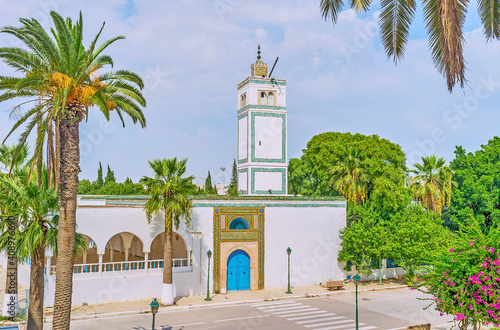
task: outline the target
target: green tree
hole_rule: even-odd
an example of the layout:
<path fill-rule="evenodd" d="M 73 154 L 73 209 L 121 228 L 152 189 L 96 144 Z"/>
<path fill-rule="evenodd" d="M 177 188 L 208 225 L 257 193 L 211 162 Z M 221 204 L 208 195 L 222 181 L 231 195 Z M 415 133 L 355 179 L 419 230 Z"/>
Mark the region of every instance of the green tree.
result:
<path fill-rule="evenodd" d="M 392 253 L 397 243 L 389 239 L 389 231 L 384 221 L 381 221 L 380 215 L 374 209 L 356 206 L 357 221 L 352 223 L 348 226 L 341 230 L 341 250 L 338 256 L 338 261 L 349 262 L 356 266 L 356 270 L 361 274 L 369 277 L 372 273 L 372 260 L 388 259 L 392 257 Z"/>
<path fill-rule="evenodd" d="M 340 187 L 334 188 L 336 184 L 334 178 L 332 181 L 332 171 L 334 167 L 346 162 L 347 150 L 357 150 L 357 158 L 362 159 L 363 177 L 370 179 L 366 184 L 366 204 L 372 207 L 386 219 L 389 215 L 405 207 L 409 200 L 409 194 L 406 188 L 406 181 L 407 172 L 405 155 L 400 146 L 375 135 L 369 136 L 358 134 L 328 132 L 314 136 L 308 143 L 300 160 L 291 160 L 292 167 L 289 176 L 293 178 L 293 184 L 296 190 L 292 192 L 308 196 L 338 196 Z M 388 187 L 392 191 L 387 191 Z"/>
<path fill-rule="evenodd" d="M 444 207 L 450 204 L 451 199 L 452 187 L 454 183 L 452 179 L 453 172 L 446 164 L 444 158 L 437 158 L 433 155 L 426 157 L 422 157 L 422 164 L 414 163 L 415 169 L 411 171 L 416 174 L 412 186 L 412 190 L 415 199 L 419 202 L 427 209 L 437 213 L 441 214 Z"/>
<path fill-rule="evenodd" d="M 104 186 L 103 173 L 102 165 L 100 161 L 99 163 L 99 167 L 97 173 L 97 178 L 95 182 L 96 186 L 100 188 Z"/>
<path fill-rule="evenodd" d="M 19 119 L 14 125 L 8 136 L 19 127 L 24 127 L 19 143 L 23 145 L 35 126 L 37 135 L 33 158 L 38 165 L 41 160 L 45 150 L 49 150 L 47 157 L 49 168 L 53 168 L 58 179 L 60 218 L 58 269 L 56 275 L 56 282 L 53 325 L 53 329 L 68 329 L 70 322 L 76 226 L 76 204 L 80 156 L 79 149 L 79 123 L 86 118 L 91 108 L 97 108 L 109 121 L 111 112 L 115 112 L 124 124 L 123 115 L 128 115 L 134 123 L 139 122 L 144 128 L 145 120 L 141 107 L 147 104 L 141 92 L 144 86 L 140 76 L 127 70 L 105 71 L 105 67 L 113 64 L 112 58 L 102 53 L 114 42 L 125 38 L 121 36 L 110 39 L 98 46 L 97 42 L 102 32 L 104 25 L 86 48 L 83 42 L 83 21 L 81 13 L 78 20 L 64 19 L 54 11 L 49 13 L 53 20 L 54 28 L 49 35 L 36 19 L 20 19 L 21 27 L 4 27 L 1 32 L 9 34 L 25 44 L 25 48 L 7 47 L 0 48 L 0 58 L 18 72 L 19 76 L 13 77 L 0 76 L 0 101 L 22 99 L 22 104 L 32 104 L 32 108 L 15 106 L 13 111 L 17 111 Z M 47 148 L 42 147 L 47 139 Z"/>
<path fill-rule="evenodd" d="M 433 61 L 436 68 L 446 79 L 450 93 L 457 82 L 463 88 L 466 81 L 465 74 L 466 67 L 463 55 L 463 48 L 465 41 L 463 34 L 463 29 L 469 2 L 461 0 L 446 0 L 444 1 L 422 1 L 424 19 L 429 40 L 428 44 L 431 51 Z M 396 64 L 403 59 L 411 25 L 417 9 L 417 1 L 382 0 L 379 19 L 382 42 L 385 52 Z M 483 31 L 487 40 L 500 39 L 500 14 L 499 10 L 500 4 L 498 0 L 478 2 L 478 10 L 483 26 Z M 320 5 L 321 13 L 325 19 L 330 18 L 335 25 L 339 14 L 343 9 L 345 1 L 331 0 L 321 0 Z M 371 4 L 370 0 L 357 0 L 349 2 L 350 7 L 358 12 L 368 12 Z"/>
<path fill-rule="evenodd" d="M 333 174 L 330 182 L 334 189 L 341 193 L 347 200 L 356 204 L 363 204 L 367 196 L 369 188 L 368 185 L 370 181 L 369 175 L 363 162 L 363 158 L 358 148 L 348 148 L 347 150 L 339 155 L 338 159 L 330 171 Z"/>
<path fill-rule="evenodd" d="M 475 219 L 481 226 L 485 232 L 492 228 L 499 228 L 500 222 L 500 137 L 493 137 L 486 145 L 482 145 L 480 149 L 474 152 L 467 153 L 462 147 L 457 147 L 455 151 L 455 159 L 451 162 L 450 166 L 454 173 L 453 179 L 458 184 L 453 188 L 450 206 L 443 214 L 443 215 L 450 227 L 456 230 L 460 224 L 467 224 L 471 219 Z"/>
<path fill-rule="evenodd" d="M 104 184 L 107 185 L 105 184 L 111 183 L 115 183 L 116 181 L 115 174 L 114 176 L 114 171 L 111 170 L 109 164 L 107 166 L 107 171 Z"/>
<path fill-rule="evenodd" d="M 232 169 L 232 173 L 230 183 L 228 187 L 228 195 L 231 196 L 237 196 L 239 195 L 238 188 L 238 177 L 237 164 L 235 158 L 233 161 Z"/>
<path fill-rule="evenodd" d="M 288 193 L 295 195 L 299 195 L 301 192 L 304 179 L 305 175 L 304 171 L 303 164 L 300 159 L 294 158 L 289 159 L 288 172 Z"/>
<path fill-rule="evenodd" d="M 29 305 L 28 314 L 28 329 L 43 329 L 44 268 L 45 252 L 46 247 L 56 250 L 58 218 L 56 214 L 58 207 L 58 196 L 57 191 L 50 187 L 46 169 L 40 172 L 44 175 L 40 180 L 29 179 L 28 170 L 17 171 L 15 176 L 10 177 L 4 176 L 0 178 L 0 203 L 5 206 L 7 216 L 3 216 L 0 225 L 4 232 L 0 238 L 0 246 L 4 249 L 8 249 L 10 238 L 7 229 L 9 225 L 8 216 L 15 216 L 19 221 L 19 229 L 16 234 L 16 253 L 18 258 L 31 260 Z M 76 234 L 76 241 L 77 252 L 87 247 L 83 236 Z"/>
<path fill-rule="evenodd" d="M 212 183 L 210 171 L 208 171 L 208 173 L 207 177 L 205 181 L 205 193 L 210 195 L 217 194 L 217 191 Z"/>
<path fill-rule="evenodd" d="M 194 176 L 185 177 L 187 159 L 174 159 L 157 159 L 148 162 L 154 173 L 154 177 L 149 177 L 145 176 L 140 180 L 147 188 L 147 192 L 151 198 L 146 202 L 144 208 L 149 222 L 158 213 L 163 212 L 165 219 L 165 234 L 164 259 L 163 282 L 161 302 L 166 305 L 173 305 L 172 262 L 172 237 L 173 225 L 178 228 L 182 217 L 188 227 L 191 219 L 192 205 L 187 195 L 195 189 L 192 182 Z"/>
<path fill-rule="evenodd" d="M 389 233 L 388 238 L 393 242 L 392 257 L 406 272 L 406 280 L 411 285 L 416 278 L 416 273 L 422 269 L 424 264 L 432 262 L 440 257 L 449 245 L 451 236 L 448 230 L 443 227 L 443 220 L 435 213 L 431 211 L 426 211 L 421 205 L 411 205 L 403 211 L 396 214 L 390 221 L 386 221 L 386 225 Z"/>

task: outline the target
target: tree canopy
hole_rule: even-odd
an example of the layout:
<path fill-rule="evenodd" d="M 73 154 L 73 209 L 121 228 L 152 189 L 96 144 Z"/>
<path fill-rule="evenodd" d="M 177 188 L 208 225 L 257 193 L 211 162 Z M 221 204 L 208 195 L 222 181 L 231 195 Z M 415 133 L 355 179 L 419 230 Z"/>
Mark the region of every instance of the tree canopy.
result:
<path fill-rule="evenodd" d="M 458 184 L 452 191 L 451 204 L 444 217 L 454 229 L 457 229 L 459 224 L 465 224 L 474 219 L 478 222 L 485 231 L 491 228 L 498 228 L 500 224 L 500 137 L 493 137 L 486 145 L 482 145 L 480 149 L 474 152 L 466 153 L 465 149 L 461 147 L 456 147 L 455 154 L 455 159 L 451 162 L 450 166 L 454 171 L 453 179 Z"/>
<path fill-rule="evenodd" d="M 375 135 L 368 136 L 357 133 L 357 134 L 333 132 L 328 132 L 314 136 L 308 143 L 300 159 L 291 158 L 289 168 L 289 182 L 292 193 L 310 196 L 339 196 L 340 192 L 335 189 L 333 168 L 342 164 L 349 149 L 355 149 L 363 170 L 364 175 L 367 179 L 366 188 L 366 205 L 375 207 L 380 214 L 385 217 L 406 205 L 409 201 L 409 193 L 405 186 L 407 171 L 405 154 L 399 145 Z"/>

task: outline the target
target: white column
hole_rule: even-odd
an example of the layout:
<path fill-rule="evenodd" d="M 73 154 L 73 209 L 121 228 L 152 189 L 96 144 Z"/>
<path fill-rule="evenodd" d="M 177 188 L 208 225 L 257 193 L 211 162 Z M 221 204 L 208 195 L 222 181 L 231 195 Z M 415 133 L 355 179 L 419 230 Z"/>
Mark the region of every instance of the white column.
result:
<path fill-rule="evenodd" d="M 45 258 L 47 259 L 47 263 L 46 261 L 46 266 L 47 272 L 46 270 L 47 279 L 51 281 L 52 280 L 51 271 L 51 257 L 49 256 Z"/>
<path fill-rule="evenodd" d="M 86 264 L 87 264 L 87 253 L 86 250 L 83 254 L 83 262 L 81 263 Z"/>
<path fill-rule="evenodd" d="M 144 269 L 146 270 L 146 274 L 148 274 L 148 260 L 149 254 L 150 253 L 146 252 L 143 254 L 145 255 L 144 260 L 145 264 L 144 262 Z"/>
<path fill-rule="evenodd" d="M 102 278 L 103 266 L 102 259 L 103 261 L 103 254 L 100 254 L 98 255 L 99 259 L 99 277 Z"/>

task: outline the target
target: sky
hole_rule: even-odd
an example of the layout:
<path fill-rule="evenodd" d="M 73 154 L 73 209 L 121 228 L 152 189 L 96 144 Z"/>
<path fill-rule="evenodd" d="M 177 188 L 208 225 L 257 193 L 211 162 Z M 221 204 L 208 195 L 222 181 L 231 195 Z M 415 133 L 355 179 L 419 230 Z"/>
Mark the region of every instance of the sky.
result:
<path fill-rule="evenodd" d="M 463 89 L 456 88 L 452 94 L 448 92 L 445 80 L 434 68 L 428 48 L 422 14 L 419 10 L 412 26 L 404 60 L 396 65 L 386 57 L 381 45 L 378 25 L 379 3 L 375 1 L 370 12 L 358 15 L 347 8 L 340 15 L 336 26 L 320 17 L 319 0 L 247 0 L 173 1 L 157 0 L 139 1 L 127 0 L 85 1 L 85 6 L 79 1 L 62 0 L 12 1 L 0 0 L 0 26 L 19 26 L 18 19 L 34 17 L 48 28 L 52 26 L 48 11 L 55 10 L 65 17 L 77 18 L 79 11 L 83 13 L 85 38 L 87 45 L 105 22 L 101 41 L 122 34 L 127 38 L 114 44 L 105 52 L 114 58 L 114 69 L 128 69 L 137 72 L 145 81 L 147 127 L 143 129 L 128 119 L 124 129 L 115 113 L 109 124 L 96 109 L 91 109 L 88 120 L 80 125 L 81 178 L 95 180 L 99 161 L 105 166 L 109 164 L 119 182 L 129 177 L 135 181 L 151 173 L 147 161 L 157 158 L 188 157 L 188 173 L 202 179 L 211 170 L 213 182 L 229 182 L 231 166 L 237 151 L 237 84 L 250 75 L 250 64 L 256 60 L 257 44 L 262 46 L 262 59 L 270 65 L 280 56 L 273 77 L 287 79 L 288 157 L 300 157 L 307 143 L 314 135 L 331 131 L 378 135 L 400 145 L 407 156 L 409 166 L 424 156 L 434 154 L 449 161 L 453 160 L 455 146 L 462 146 L 468 151 L 474 151 L 500 132 L 500 67 L 498 63 L 500 45 L 498 41 L 486 42 L 476 10 L 476 1 L 471 2 L 465 28 L 467 72 L 468 85 Z M 0 139 L 4 139 L 14 122 L 9 116 L 13 103 L 0 103 Z M 19 42 L 0 33 L 0 47 L 19 47 Z M 11 75 L 16 73 L 0 62 L 0 75 Z M 16 143 L 19 133 L 6 140 L 8 144 Z"/>

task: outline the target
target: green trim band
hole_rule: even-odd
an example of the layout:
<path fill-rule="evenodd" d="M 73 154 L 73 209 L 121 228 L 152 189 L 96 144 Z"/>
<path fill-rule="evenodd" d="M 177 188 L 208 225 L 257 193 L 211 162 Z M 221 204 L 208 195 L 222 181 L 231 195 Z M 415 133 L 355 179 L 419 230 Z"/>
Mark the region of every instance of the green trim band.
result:
<path fill-rule="evenodd" d="M 259 105 L 247 105 L 239 110 L 238 110 L 237 114 L 239 115 L 249 109 L 272 110 L 285 110 L 286 112 L 286 107 L 281 106 L 277 106 Z"/>
<path fill-rule="evenodd" d="M 304 203 L 267 203 L 269 202 L 253 203 L 234 204 L 226 203 L 199 203 L 195 202 L 191 204 L 194 207 L 232 207 L 230 206 L 237 207 L 301 207 L 305 208 L 314 207 L 341 207 L 346 208 L 346 204 L 342 203 L 342 204 L 338 203 L 334 204 Z"/>

